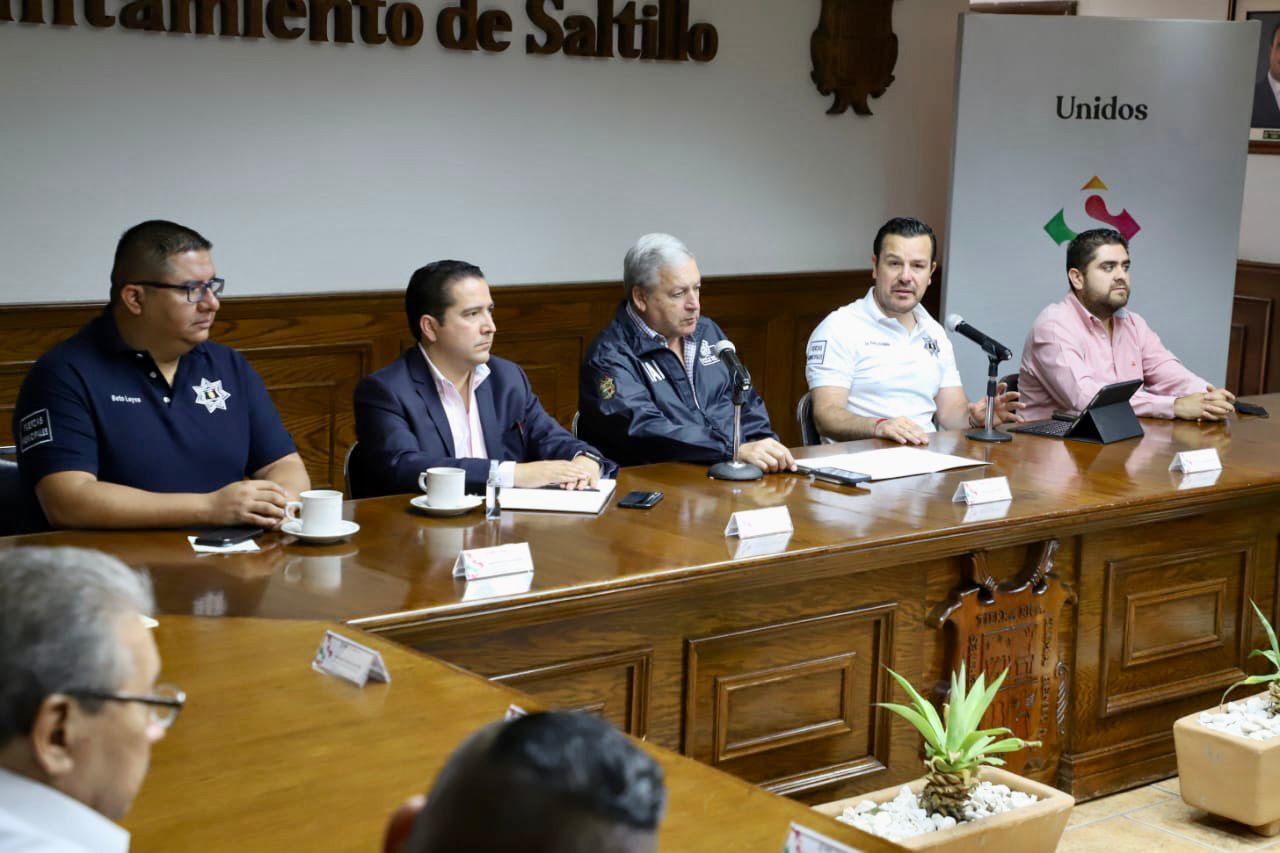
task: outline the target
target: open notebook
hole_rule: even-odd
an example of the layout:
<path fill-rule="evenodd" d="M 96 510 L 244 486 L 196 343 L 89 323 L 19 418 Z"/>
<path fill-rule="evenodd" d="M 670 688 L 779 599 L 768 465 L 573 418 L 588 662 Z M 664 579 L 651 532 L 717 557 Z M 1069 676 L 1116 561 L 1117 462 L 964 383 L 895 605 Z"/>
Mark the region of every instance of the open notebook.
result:
<path fill-rule="evenodd" d="M 616 480 L 601 478 L 598 490 L 568 490 L 556 488 L 502 488 L 499 494 L 499 502 L 502 510 L 532 510 L 597 514 L 605 507 L 616 488 Z"/>

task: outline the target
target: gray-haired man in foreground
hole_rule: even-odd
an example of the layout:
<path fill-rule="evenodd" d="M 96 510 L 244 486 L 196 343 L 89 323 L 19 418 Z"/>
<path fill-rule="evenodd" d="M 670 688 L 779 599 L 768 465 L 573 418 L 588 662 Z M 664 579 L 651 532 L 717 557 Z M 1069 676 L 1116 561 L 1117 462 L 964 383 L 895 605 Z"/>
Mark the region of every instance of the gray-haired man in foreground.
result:
<path fill-rule="evenodd" d="M 156 646 L 142 619 L 154 606 L 148 581 L 115 559 L 96 551 L 73 548 L 17 548 L 0 553 L 0 851 L 88 851 L 110 853 L 128 850 L 129 834 L 114 823 L 126 814 L 147 772 L 151 745 L 161 738 L 183 703 L 182 691 L 155 684 L 161 665 Z"/>

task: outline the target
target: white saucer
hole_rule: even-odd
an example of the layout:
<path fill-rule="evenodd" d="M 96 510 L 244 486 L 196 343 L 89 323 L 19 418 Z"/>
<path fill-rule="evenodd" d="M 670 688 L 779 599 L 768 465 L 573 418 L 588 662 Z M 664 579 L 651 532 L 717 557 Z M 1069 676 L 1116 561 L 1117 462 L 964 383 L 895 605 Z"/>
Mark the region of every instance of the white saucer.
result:
<path fill-rule="evenodd" d="M 428 502 L 428 496 L 424 494 L 411 499 L 410 503 L 413 507 L 430 516 L 437 517 L 446 517 L 462 515 L 483 504 L 484 497 L 476 495 L 464 496 L 463 503 L 447 507 L 433 507 Z"/>
<path fill-rule="evenodd" d="M 346 520 L 340 520 L 338 529 L 323 533 L 307 533 L 303 531 L 301 521 L 291 520 L 281 525 L 281 531 L 303 541 L 315 543 L 322 543 L 335 542 L 353 535 L 361 529 L 357 523 Z"/>

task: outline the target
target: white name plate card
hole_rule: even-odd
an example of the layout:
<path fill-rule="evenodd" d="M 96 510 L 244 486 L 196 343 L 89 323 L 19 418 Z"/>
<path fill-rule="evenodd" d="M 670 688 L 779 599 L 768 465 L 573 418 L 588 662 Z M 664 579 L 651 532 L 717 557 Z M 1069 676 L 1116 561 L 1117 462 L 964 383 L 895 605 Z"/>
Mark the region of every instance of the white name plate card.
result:
<path fill-rule="evenodd" d="M 509 575 L 505 575 L 468 581 L 464 590 L 463 601 L 474 601 L 490 598 L 515 595 L 529 592 L 531 588 L 534 574 L 530 571 Z"/>
<path fill-rule="evenodd" d="M 997 477 L 987 479 L 967 481 L 960 484 L 953 498 L 953 502 L 962 502 L 968 505 L 974 505 L 992 503 L 1002 501 L 1012 501 L 1012 496 L 1007 477 Z"/>
<path fill-rule="evenodd" d="M 792 532 L 794 528 L 786 505 L 755 510 L 746 510 L 733 513 L 725 529 L 724 536 L 737 536 L 742 539 Z"/>
<path fill-rule="evenodd" d="M 1216 448 L 1208 448 L 1203 450 L 1186 451 L 1176 454 L 1170 466 L 1169 471 L 1180 471 L 1187 474 L 1191 474 L 1222 469 L 1222 464 Z"/>
<path fill-rule="evenodd" d="M 966 507 L 962 522 L 970 523 L 996 520 L 1006 517 L 1011 506 L 1011 501 L 999 501 L 999 502 L 971 505 Z"/>
<path fill-rule="evenodd" d="M 786 841 L 781 853 L 860 853 L 860 848 L 852 847 L 820 834 L 808 828 L 793 822 L 790 827 Z"/>
<path fill-rule="evenodd" d="M 312 662 L 312 667 L 317 671 L 347 680 L 362 688 L 369 679 L 389 683 L 391 679 L 379 652 L 340 635 L 331 630 L 327 630 Z"/>
<path fill-rule="evenodd" d="M 469 581 L 534 571 L 531 554 L 528 543 L 512 543 L 510 544 L 460 551 L 452 573 L 453 577 L 464 577 Z"/>

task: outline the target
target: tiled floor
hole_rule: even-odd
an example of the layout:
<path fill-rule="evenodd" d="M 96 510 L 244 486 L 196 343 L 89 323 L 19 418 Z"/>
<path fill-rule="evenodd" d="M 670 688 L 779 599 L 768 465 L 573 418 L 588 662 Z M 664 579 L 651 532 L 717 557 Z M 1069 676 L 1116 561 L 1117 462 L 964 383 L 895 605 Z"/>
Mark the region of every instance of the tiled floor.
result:
<path fill-rule="evenodd" d="M 1177 777 L 1158 783 L 1078 805 L 1073 809 L 1066 831 L 1058 848 L 1059 853 L 1076 853 L 1080 851 L 1104 851 L 1108 853 L 1177 853 L 1211 850 L 1229 851 L 1280 850 L 1280 837 L 1266 838 L 1255 834 L 1246 827 L 1208 814 L 1185 804 L 1178 794 Z"/>

